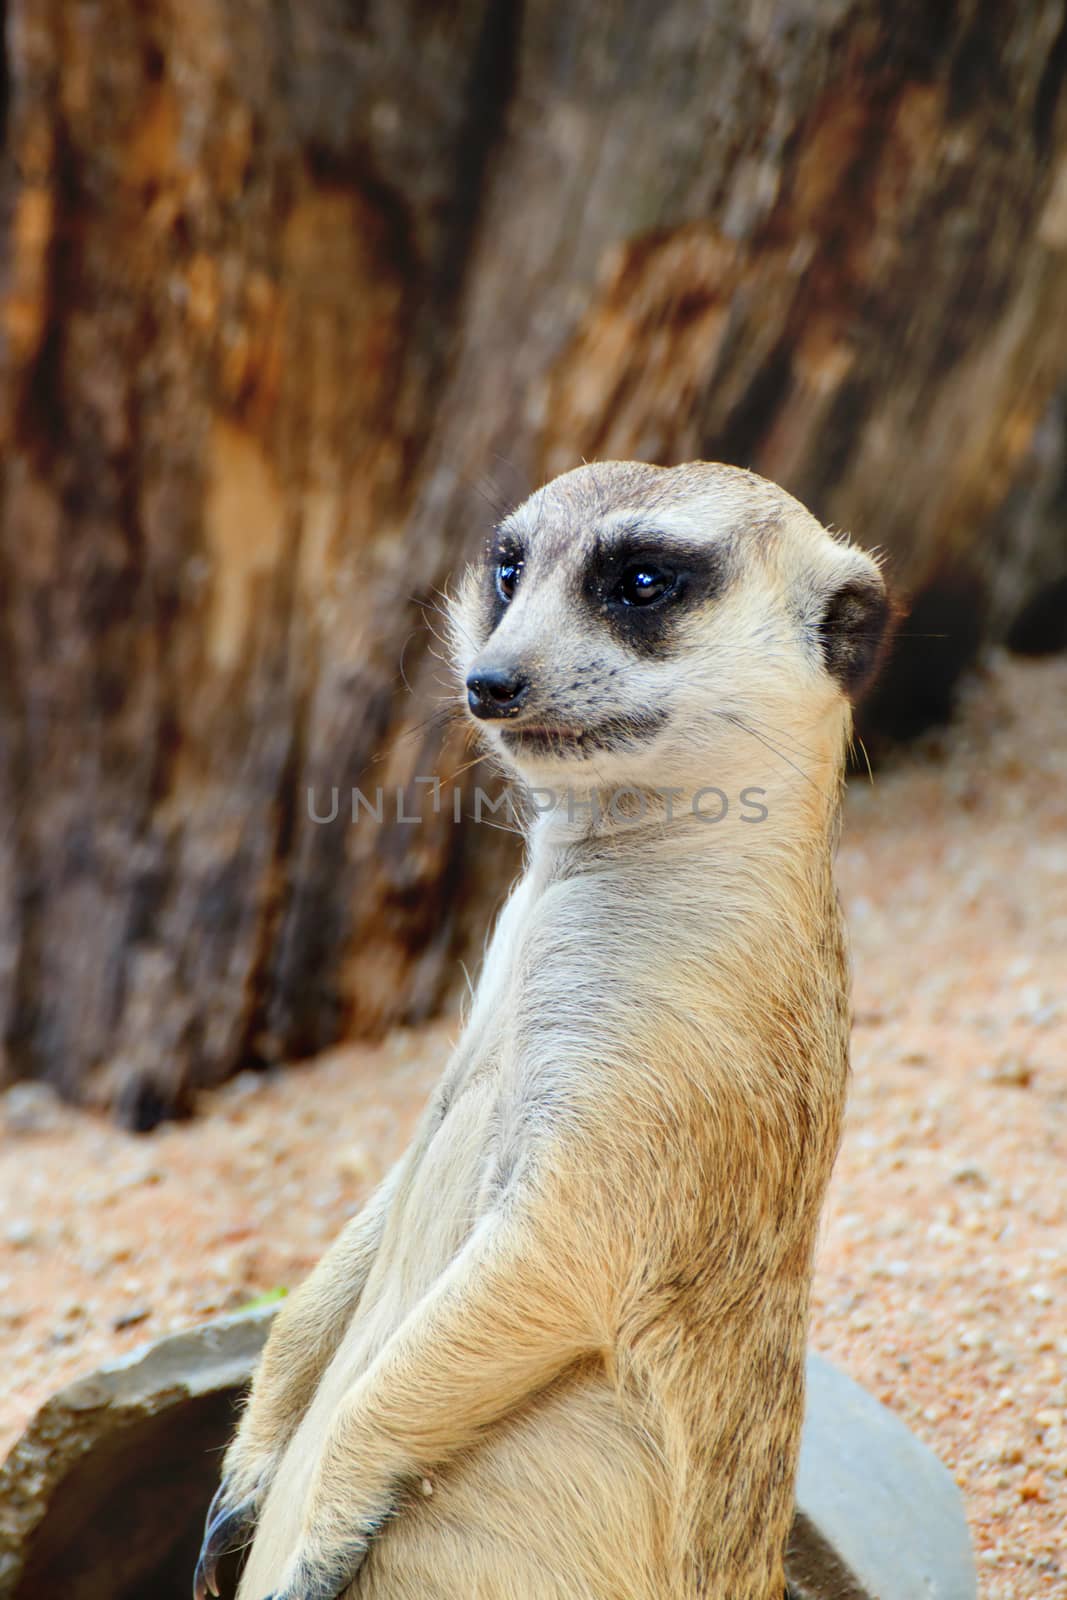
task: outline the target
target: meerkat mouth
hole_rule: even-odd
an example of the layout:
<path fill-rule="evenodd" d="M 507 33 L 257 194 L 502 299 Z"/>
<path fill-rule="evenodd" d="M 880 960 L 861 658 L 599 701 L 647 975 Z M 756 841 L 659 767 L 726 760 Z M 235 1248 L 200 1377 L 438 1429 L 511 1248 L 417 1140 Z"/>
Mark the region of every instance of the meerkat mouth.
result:
<path fill-rule="evenodd" d="M 521 728 L 508 728 L 500 730 L 502 738 L 506 745 L 514 749 L 549 752 L 570 749 L 581 752 L 586 741 L 586 731 L 575 728 L 556 728 L 545 726 L 532 726 Z"/>
<path fill-rule="evenodd" d="M 568 725 L 530 724 L 500 728 L 500 737 L 508 748 L 519 753 L 568 754 L 583 758 L 596 753 L 621 749 L 651 738 L 663 727 L 667 720 L 666 711 L 650 711 L 623 718 L 616 718 L 585 728 Z"/>

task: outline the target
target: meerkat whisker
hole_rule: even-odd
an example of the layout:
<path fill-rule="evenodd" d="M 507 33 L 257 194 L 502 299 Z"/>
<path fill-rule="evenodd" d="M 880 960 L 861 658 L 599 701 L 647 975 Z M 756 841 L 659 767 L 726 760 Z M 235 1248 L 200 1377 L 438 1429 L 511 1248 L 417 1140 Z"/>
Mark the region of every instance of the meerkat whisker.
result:
<path fill-rule="evenodd" d="M 780 759 L 818 792 L 818 783 L 806 772 L 785 752 L 774 742 L 760 733 L 750 724 L 736 714 L 720 712 L 716 714 L 748 734 Z"/>

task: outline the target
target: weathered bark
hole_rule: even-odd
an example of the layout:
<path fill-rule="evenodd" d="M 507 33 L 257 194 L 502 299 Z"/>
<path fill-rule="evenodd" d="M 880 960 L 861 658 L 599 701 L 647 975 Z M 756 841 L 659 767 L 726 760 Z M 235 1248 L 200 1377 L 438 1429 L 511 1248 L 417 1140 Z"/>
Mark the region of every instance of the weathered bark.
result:
<path fill-rule="evenodd" d="M 433 813 L 413 780 L 463 765 L 462 738 L 439 715 L 444 683 L 421 612 L 493 520 L 493 506 L 585 456 L 716 457 L 751 465 L 789 485 L 823 517 L 887 548 L 900 583 L 928 596 L 925 631 L 953 638 L 905 641 L 915 676 L 943 687 L 984 635 L 1006 627 L 1032 582 L 1057 576 L 1062 525 L 1041 486 L 1040 454 L 1067 376 L 1067 22 L 1063 0 L 767 0 L 743 8 L 717 0 L 365 0 L 7 1 L 2 298 L 0 609 L 0 1014 L 8 1074 L 45 1074 L 71 1092 L 119 1098 L 127 1118 L 144 1126 L 241 1062 L 297 1054 L 437 1008 L 507 871 L 507 837 Z M 394 822 L 347 821 L 348 794 L 382 785 Z M 427 815 L 422 827 L 394 820 L 397 787 Z M 307 810 L 337 787 L 342 815 L 327 826 Z M 1019 542 L 1010 508 L 1026 502 L 1032 538 Z"/>

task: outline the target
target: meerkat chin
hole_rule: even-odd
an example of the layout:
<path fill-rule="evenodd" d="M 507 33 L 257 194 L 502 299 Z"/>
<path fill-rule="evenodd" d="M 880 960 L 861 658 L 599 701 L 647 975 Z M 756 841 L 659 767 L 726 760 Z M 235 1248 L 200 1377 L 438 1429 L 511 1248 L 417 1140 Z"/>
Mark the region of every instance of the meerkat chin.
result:
<path fill-rule="evenodd" d="M 745 471 L 699 463 L 673 469 L 607 462 L 581 468 L 545 486 L 503 522 L 454 605 L 454 647 L 463 696 L 492 750 L 525 783 L 580 795 L 580 805 L 542 808 L 531 823 L 527 866 L 497 922 L 462 1036 L 408 1151 L 276 1320 L 209 1516 L 195 1593 L 216 1593 L 221 1554 L 250 1540 L 239 1596 L 259 1600 L 781 1600 L 802 1415 L 809 1292 L 818 1219 L 837 1147 L 848 1071 L 848 976 L 832 868 L 852 699 L 874 669 L 890 613 L 877 563 L 824 530 L 790 495 Z M 694 799 L 713 790 L 728 802 L 712 825 Z M 593 804 L 624 789 L 627 805 Z M 749 814 L 733 797 L 760 794 Z"/>

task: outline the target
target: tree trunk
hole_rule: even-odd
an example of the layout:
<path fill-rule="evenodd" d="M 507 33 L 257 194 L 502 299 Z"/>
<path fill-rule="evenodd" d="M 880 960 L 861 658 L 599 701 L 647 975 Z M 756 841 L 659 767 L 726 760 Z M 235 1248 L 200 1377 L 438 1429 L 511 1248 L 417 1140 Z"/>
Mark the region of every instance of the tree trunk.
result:
<path fill-rule="evenodd" d="M 116 1100 L 128 1121 L 145 1127 L 242 1063 L 293 1056 L 438 1009 L 514 860 L 507 834 L 434 811 L 426 778 L 464 765 L 464 738 L 441 713 L 448 682 L 423 614 L 506 502 L 584 457 L 721 458 L 752 466 L 794 489 L 820 516 L 886 548 L 935 640 L 912 639 L 878 715 L 892 726 L 913 679 L 940 695 L 982 638 L 1008 627 L 1030 584 L 1067 568 L 1062 515 L 1048 515 L 1067 375 L 1067 23 L 1063 0 L 759 0 L 454 0 L 184 0 L 7 0 L 0 407 L 4 465 L 0 532 L 0 1014 L 8 1075 L 46 1075 L 69 1093 Z M 351 791 L 382 787 L 384 820 L 351 819 Z"/>

